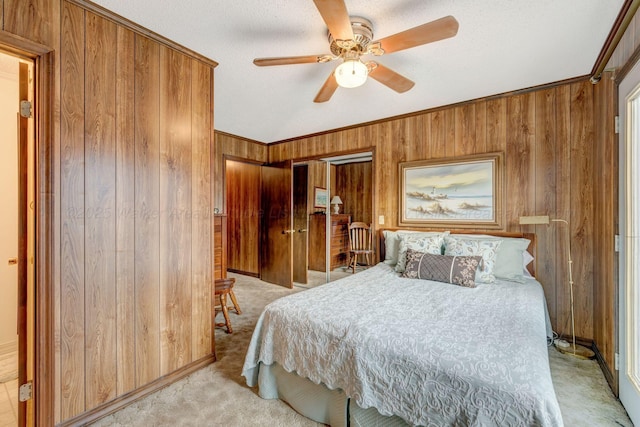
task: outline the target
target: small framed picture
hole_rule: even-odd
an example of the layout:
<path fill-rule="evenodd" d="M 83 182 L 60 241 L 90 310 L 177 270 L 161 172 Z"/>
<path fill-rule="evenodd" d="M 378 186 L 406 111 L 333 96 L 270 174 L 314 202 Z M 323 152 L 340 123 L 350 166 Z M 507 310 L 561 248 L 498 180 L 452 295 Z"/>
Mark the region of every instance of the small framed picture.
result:
<path fill-rule="evenodd" d="M 326 208 L 327 206 L 327 192 L 326 188 L 318 187 L 314 187 L 314 208 Z"/>

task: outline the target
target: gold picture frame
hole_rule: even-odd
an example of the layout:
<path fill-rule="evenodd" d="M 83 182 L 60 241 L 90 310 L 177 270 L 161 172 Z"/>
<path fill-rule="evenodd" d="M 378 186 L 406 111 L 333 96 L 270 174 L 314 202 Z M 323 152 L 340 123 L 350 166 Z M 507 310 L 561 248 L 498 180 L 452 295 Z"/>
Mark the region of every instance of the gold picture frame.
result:
<path fill-rule="evenodd" d="M 327 193 L 327 189 L 322 187 L 314 187 L 314 208 L 319 208 L 326 209 L 327 207 L 327 197 L 328 197 Z"/>
<path fill-rule="evenodd" d="M 504 157 L 502 152 L 444 159 L 404 162 L 399 164 L 399 226 L 445 227 L 450 228 L 476 228 L 499 229 L 503 228 L 504 220 L 503 194 L 504 190 L 503 168 Z"/>

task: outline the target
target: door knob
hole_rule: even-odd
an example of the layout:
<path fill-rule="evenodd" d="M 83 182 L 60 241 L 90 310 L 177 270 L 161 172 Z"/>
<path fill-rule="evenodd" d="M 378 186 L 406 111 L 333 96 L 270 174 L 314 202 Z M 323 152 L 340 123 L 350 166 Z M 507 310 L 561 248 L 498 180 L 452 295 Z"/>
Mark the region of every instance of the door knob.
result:
<path fill-rule="evenodd" d="M 290 230 L 284 230 L 283 229 L 282 234 L 292 234 L 296 232 L 296 231 L 292 229 Z"/>
<path fill-rule="evenodd" d="M 308 230 L 306 229 L 298 229 L 297 232 L 302 233 L 306 232 Z"/>

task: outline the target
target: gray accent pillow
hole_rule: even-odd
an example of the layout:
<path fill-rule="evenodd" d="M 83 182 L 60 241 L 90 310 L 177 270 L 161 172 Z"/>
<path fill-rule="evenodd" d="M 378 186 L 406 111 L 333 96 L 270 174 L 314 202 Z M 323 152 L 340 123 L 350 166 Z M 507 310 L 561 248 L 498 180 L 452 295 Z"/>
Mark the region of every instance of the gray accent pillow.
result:
<path fill-rule="evenodd" d="M 406 255 L 407 259 L 405 270 L 402 276 L 408 278 L 430 280 L 458 285 L 471 288 L 475 287 L 475 277 L 477 268 L 482 262 L 482 256 L 459 256 L 437 255 L 415 251 L 411 249 L 407 249 Z"/>

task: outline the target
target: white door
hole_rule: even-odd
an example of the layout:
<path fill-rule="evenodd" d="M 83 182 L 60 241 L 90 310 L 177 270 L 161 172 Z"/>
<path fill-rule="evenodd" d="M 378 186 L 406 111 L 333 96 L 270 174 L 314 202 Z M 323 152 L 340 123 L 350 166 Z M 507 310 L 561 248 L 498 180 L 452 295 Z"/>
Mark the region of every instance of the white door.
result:
<path fill-rule="evenodd" d="M 640 262 L 640 239 L 639 235 L 640 229 L 640 63 L 638 63 L 619 85 L 619 111 L 620 119 L 619 146 L 620 150 L 619 199 L 620 226 L 619 317 L 619 397 L 634 424 L 640 426 Z"/>

